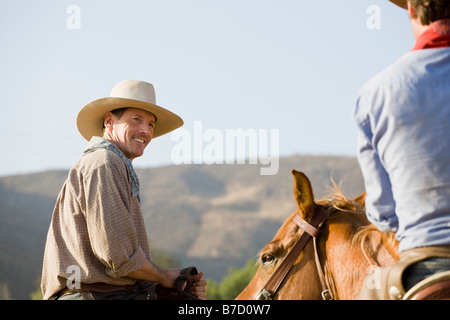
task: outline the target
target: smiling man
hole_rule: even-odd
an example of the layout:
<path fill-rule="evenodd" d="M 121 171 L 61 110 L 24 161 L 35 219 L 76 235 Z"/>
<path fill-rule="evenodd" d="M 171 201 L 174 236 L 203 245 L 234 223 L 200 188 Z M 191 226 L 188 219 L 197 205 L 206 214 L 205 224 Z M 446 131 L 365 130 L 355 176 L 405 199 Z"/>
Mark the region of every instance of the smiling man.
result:
<path fill-rule="evenodd" d="M 152 139 L 167 133 L 183 125 L 182 119 L 173 113 L 156 105 L 153 85 L 146 82 L 133 80 L 125 80 L 114 86 L 110 97 L 95 100 L 84 107 L 80 112 L 77 119 L 77 125 L 81 134 L 89 143 L 82 156 L 71 170 L 57 200 L 47 238 L 44 256 L 41 287 L 44 299 L 146 299 L 155 297 L 150 283 L 157 283 L 166 288 L 173 288 L 182 269 L 161 269 L 151 261 L 146 229 L 140 207 L 139 182 L 132 165 L 132 160 L 143 155 L 145 149 Z M 192 285 L 190 294 L 202 299 L 206 297 L 206 283 L 201 272 L 197 275 L 189 275 Z"/>
<path fill-rule="evenodd" d="M 105 118 L 105 128 L 103 137 L 108 140 L 113 142 L 124 154 L 130 160 L 143 155 L 144 150 L 150 142 L 153 136 L 153 132 L 156 122 L 155 116 L 147 111 L 133 108 L 123 108 L 106 113 Z"/>

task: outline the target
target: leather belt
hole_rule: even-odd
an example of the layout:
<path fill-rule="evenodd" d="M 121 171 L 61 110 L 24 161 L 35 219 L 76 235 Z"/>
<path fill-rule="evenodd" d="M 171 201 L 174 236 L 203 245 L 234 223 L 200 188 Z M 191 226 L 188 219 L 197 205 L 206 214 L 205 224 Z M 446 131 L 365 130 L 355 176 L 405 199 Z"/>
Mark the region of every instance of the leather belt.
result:
<path fill-rule="evenodd" d="M 137 283 L 130 285 L 112 285 L 104 283 L 82 283 L 81 288 L 77 289 L 76 288 L 72 289 L 67 288 L 67 287 L 59 291 L 56 295 L 57 297 L 61 297 L 61 296 L 78 292 L 95 291 L 93 292 L 106 293 L 111 292 L 118 291 L 137 292 L 139 288 L 139 284 Z"/>

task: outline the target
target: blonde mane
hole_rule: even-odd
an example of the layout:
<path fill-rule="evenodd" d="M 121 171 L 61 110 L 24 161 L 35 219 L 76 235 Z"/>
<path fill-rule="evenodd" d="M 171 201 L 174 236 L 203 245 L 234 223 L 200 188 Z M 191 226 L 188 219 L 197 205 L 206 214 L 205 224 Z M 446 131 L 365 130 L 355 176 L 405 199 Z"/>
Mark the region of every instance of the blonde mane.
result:
<path fill-rule="evenodd" d="M 333 187 L 329 187 L 330 191 L 329 195 L 328 195 L 317 201 L 317 203 L 324 205 L 328 205 L 332 206 L 335 210 L 354 213 L 360 213 L 365 215 L 365 205 L 364 207 L 365 192 L 356 198 L 354 199 L 349 199 L 344 193 L 341 189 L 336 183 L 332 177 L 331 180 Z"/>
<path fill-rule="evenodd" d="M 361 213 L 360 217 L 363 221 L 363 224 L 354 236 L 352 242 L 353 245 L 360 245 L 363 252 L 367 260 L 371 260 L 365 246 L 366 241 L 370 241 L 370 238 L 377 237 L 379 238 L 381 242 L 392 257 L 397 260 L 399 259 L 398 246 L 398 242 L 395 238 L 395 233 L 390 231 L 382 232 L 374 225 L 370 223 L 367 219 L 365 211 L 365 192 L 356 198 L 354 199 L 349 199 L 342 191 L 333 179 L 331 179 L 333 186 L 329 195 L 317 201 L 318 203 L 323 205 L 327 204 L 331 206 L 339 212 Z"/>

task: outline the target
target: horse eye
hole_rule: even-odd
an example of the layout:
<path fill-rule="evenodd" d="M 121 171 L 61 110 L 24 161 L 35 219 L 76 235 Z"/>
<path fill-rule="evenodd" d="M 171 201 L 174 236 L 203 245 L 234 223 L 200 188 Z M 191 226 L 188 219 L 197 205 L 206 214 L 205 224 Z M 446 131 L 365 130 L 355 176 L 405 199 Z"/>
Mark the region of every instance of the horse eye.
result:
<path fill-rule="evenodd" d="M 261 264 L 264 265 L 272 263 L 275 259 L 274 255 L 266 254 L 261 257 Z"/>

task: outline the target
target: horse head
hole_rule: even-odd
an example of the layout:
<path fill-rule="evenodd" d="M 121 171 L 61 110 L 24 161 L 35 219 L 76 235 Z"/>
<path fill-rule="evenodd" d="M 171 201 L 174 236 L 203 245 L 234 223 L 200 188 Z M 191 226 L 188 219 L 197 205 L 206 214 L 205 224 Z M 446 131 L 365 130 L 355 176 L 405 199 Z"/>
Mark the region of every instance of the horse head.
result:
<path fill-rule="evenodd" d="M 311 183 L 304 173 L 293 170 L 294 186 L 294 197 L 297 203 L 297 210 L 286 219 L 272 240 L 259 252 L 259 268 L 251 281 L 236 299 L 245 300 L 266 298 L 282 300 L 295 300 L 331 298 L 336 299 L 357 299 L 364 278 L 375 269 L 372 267 L 391 264 L 397 260 L 395 243 L 388 242 L 392 237 L 382 234 L 372 227 L 364 214 L 364 205 L 365 193 L 354 199 L 350 200 L 343 196 L 335 185 L 337 191 L 330 199 L 315 201 Z M 266 290 L 265 286 L 275 278 L 274 274 L 280 269 L 287 269 L 284 262 L 294 246 L 298 247 L 298 243 L 305 232 L 303 224 L 311 226 L 318 214 L 324 214 L 323 210 L 327 219 L 320 227 L 320 234 L 315 234 L 315 240 L 307 240 L 299 253 L 295 253 L 295 260 L 290 265 L 275 290 Z M 316 228 L 312 225 L 312 234 Z M 325 297 L 323 291 L 328 291 Z"/>

